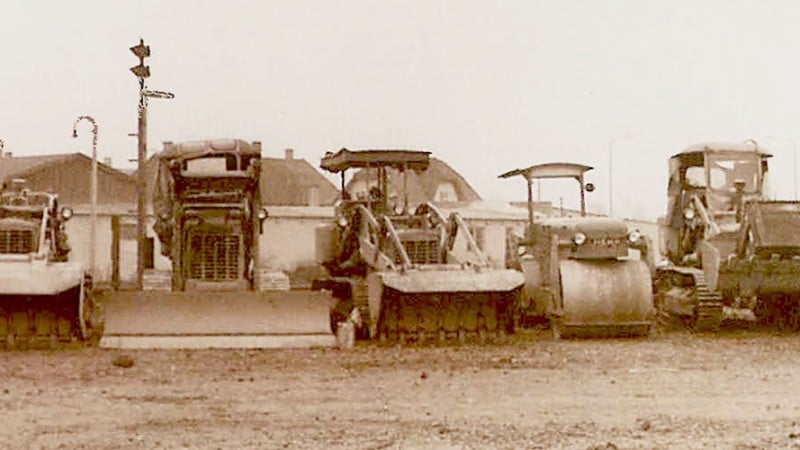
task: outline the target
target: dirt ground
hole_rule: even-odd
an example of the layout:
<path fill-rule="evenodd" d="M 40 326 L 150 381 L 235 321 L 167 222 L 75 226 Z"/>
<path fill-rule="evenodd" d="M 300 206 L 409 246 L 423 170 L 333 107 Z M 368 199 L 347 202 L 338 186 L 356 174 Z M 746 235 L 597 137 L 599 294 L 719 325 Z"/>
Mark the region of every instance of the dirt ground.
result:
<path fill-rule="evenodd" d="M 713 336 L 699 336 L 680 330 L 649 339 L 556 341 L 543 332 L 528 333 L 511 342 L 482 347 L 384 348 L 365 344 L 349 351 L 330 349 L 261 351 L 122 351 L 84 349 L 0 353 L 1 448 L 199 448 L 520 449 L 729 448 L 733 449 L 800 448 L 800 335 L 777 336 L 767 331 L 732 330 Z M 124 353 L 136 362 L 131 368 L 116 367 L 111 362 Z"/>

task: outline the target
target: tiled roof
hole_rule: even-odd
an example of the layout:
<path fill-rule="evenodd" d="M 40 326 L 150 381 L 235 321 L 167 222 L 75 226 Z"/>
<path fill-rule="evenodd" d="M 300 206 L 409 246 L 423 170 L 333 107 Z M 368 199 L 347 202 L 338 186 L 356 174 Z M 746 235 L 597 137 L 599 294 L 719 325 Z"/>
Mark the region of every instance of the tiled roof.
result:
<path fill-rule="evenodd" d="M 89 157 L 81 153 L 70 153 L 68 154 L 34 155 L 35 156 L 6 156 L 0 157 L 0 182 L 4 182 L 16 178 L 24 178 L 26 175 L 53 165 L 64 163 L 74 159 L 84 158 L 90 161 Z M 103 171 L 125 177 L 124 173 L 118 171 L 98 161 L 98 168 Z"/>
<path fill-rule="evenodd" d="M 406 187 L 410 204 L 417 204 L 433 200 L 441 182 L 451 182 L 454 186 L 459 202 L 474 202 L 482 199 L 479 195 L 463 177 L 445 162 L 436 158 L 430 158 L 430 165 L 426 171 L 418 173 L 413 171 L 409 171 Z M 387 171 L 389 175 L 389 183 L 391 191 L 399 193 L 403 192 L 403 177 L 395 170 L 391 169 Z M 368 176 L 373 185 L 377 179 L 373 169 L 363 169 L 355 173 L 349 182 L 348 187 L 355 182 L 362 181 Z M 368 173 L 367 170 L 373 171 Z"/>

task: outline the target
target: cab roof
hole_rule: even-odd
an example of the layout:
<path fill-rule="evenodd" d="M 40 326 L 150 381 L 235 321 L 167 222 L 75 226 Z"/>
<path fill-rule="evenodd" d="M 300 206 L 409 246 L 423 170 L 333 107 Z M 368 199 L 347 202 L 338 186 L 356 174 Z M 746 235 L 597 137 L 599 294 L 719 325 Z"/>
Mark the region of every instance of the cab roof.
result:
<path fill-rule="evenodd" d="M 182 160 L 198 158 L 206 156 L 214 155 L 237 154 L 261 157 L 261 145 L 258 141 L 251 143 L 237 139 L 217 139 L 215 140 L 210 140 L 190 141 L 177 143 L 169 142 L 164 142 L 164 148 L 158 155 L 160 158 L 170 160 Z"/>
<path fill-rule="evenodd" d="M 688 157 L 706 153 L 751 153 L 756 152 L 763 158 L 768 158 L 773 156 L 771 154 L 761 151 L 761 149 L 755 141 L 741 143 L 723 142 L 712 142 L 693 144 L 682 151 L 672 156 L 671 159 L 675 158 L 682 159 Z"/>
<path fill-rule="evenodd" d="M 499 178 L 508 178 L 514 176 L 520 175 L 528 179 L 563 178 L 581 178 L 585 172 L 593 169 L 593 167 L 581 164 L 565 162 L 555 162 L 551 163 L 546 163 L 530 166 L 526 168 L 515 169 L 499 175 Z"/>
<path fill-rule="evenodd" d="M 322 169 L 333 173 L 337 173 L 352 168 L 387 167 L 403 170 L 407 168 L 418 171 L 426 170 L 430 163 L 430 152 L 422 150 L 379 150 L 375 149 L 353 150 L 343 148 L 335 153 L 328 151 L 322 159 L 320 165 Z"/>

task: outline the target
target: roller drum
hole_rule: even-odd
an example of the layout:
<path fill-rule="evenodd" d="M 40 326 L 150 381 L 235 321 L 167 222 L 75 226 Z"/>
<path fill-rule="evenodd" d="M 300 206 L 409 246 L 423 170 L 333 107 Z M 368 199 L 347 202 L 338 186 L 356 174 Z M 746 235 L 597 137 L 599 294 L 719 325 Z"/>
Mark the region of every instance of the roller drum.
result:
<path fill-rule="evenodd" d="M 561 304 L 556 306 L 557 327 L 576 329 L 581 328 L 603 330 L 612 334 L 630 334 L 631 330 L 647 331 L 653 319 L 654 315 L 651 275 L 645 262 L 637 260 L 607 260 L 601 261 L 568 260 L 560 262 Z"/>

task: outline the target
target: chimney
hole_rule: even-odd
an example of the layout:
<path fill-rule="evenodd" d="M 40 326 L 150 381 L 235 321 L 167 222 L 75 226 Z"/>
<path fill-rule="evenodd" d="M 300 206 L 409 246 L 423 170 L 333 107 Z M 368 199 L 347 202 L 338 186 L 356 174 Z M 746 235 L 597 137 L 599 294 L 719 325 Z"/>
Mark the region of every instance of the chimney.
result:
<path fill-rule="evenodd" d="M 103 159 L 103 163 L 108 166 L 111 167 L 112 167 L 112 158 L 110 157 L 104 157 Z"/>
<path fill-rule="evenodd" d="M 294 149 L 290 148 L 286 148 L 285 151 L 285 159 L 288 160 L 293 160 L 294 158 Z"/>

